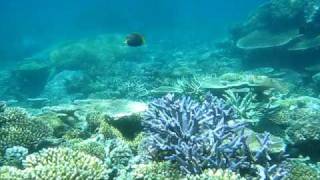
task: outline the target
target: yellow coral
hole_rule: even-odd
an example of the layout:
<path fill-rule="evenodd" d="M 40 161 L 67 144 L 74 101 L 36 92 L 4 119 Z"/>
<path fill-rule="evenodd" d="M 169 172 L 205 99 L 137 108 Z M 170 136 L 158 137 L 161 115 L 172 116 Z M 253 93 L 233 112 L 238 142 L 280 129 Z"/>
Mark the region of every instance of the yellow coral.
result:
<path fill-rule="evenodd" d="M 151 162 L 147 164 L 138 164 L 133 167 L 134 169 L 132 173 L 132 175 L 133 179 L 150 180 L 160 180 L 164 179 L 169 180 L 181 179 L 182 177 L 181 171 L 180 173 L 175 166 L 169 162 Z"/>
<path fill-rule="evenodd" d="M 112 126 L 108 123 L 103 121 L 104 122 L 101 122 L 99 129 L 99 133 L 104 135 L 105 138 L 111 138 L 109 139 L 118 138 L 122 139 L 124 138 L 122 134 L 119 130 Z"/>
<path fill-rule="evenodd" d="M 218 170 L 212 169 L 208 169 L 203 172 L 203 173 L 199 175 L 194 175 L 188 176 L 187 175 L 186 180 L 244 180 L 244 178 L 240 178 L 242 177 L 238 174 L 229 170 L 217 169 Z"/>
<path fill-rule="evenodd" d="M 59 179 L 64 180 L 87 179 L 98 180 L 103 179 L 107 179 L 108 175 L 107 169 L 101 160 L 95 157 L 89 155 L 85 153 L 79 151 L 75 151 L 68 148 L 50 148 L 41 151 L 41 152 L 29 155 L 24 161 L 24 165 L 27 169 L 21 170 L 24 173 L 18 172 L 13 174 L 12 173 L 13 177 L 18 176 L 22 177 L 24 179 Z"/>
<path fill-rule="evenodd" d="M 26 121 L 24 120 L 28 119 L 28 115 L 25 109 L 20 108 L 16 107 L 8 107 L 4 109 L 4 110 L 0 115 L 0 123 L 13 122 L 17 122 Z"/>
<path fill-rule="evenodd" d="M 138 148 L 142 141 L 144 137 L 143 133 L 139 133 L 133 140 L 125 140 L 125 142 L 129 145 L 131 149 L 135 152 L 139 149 Z"/>
<path fill-rule="evenodd" d="M 0 151 L 6 148 L 14 146 L 23 146 L 27 148 L 30 148 L 39 143 L 43 140 L 52 135 L 52 129 L 43 122 L 39 121 L 29 118 L 27 113 L 24 109 L 20 108 L 6 108 L 4 112 L 0 114 L 1 118 L 0 123 L 1 124 L 0 129 Z"/>
<path fill-rule="evenodd" d="M 75 150 L 80 151 L 85 153 L 96 157 L 102 160 L 105 158 L 105 152 L 103 144 L 99 143 L 95 141 L 85 140 L 87 141 L 84 141 L 77 143 L 72 146 L 72 149 Z"/>
<path fill-rule="evenodd" d="M 313 166 L 306 163 L 302 161 L 298 160 L 294 160 L 289 162 L 289 169 L 288 176 L 284 179 L 289 180 L 316 180 L 320 178 L 320 174 L 316 171 L 318 171 L 317 168 L 313 167 Z"/>

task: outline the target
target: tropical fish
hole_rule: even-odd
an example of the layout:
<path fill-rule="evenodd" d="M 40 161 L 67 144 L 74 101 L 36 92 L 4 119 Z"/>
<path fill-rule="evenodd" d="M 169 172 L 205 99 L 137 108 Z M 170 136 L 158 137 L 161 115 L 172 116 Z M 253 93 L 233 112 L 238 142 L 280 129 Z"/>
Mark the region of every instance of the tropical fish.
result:
<path fill-rule="evenodd" d="M 129 34 L 126 38 L 125 43 L 129 46 L 133 47 L 137 47 L 142 46 L 145 42 L 144 38 L 141 34 L 137 33 L 131 33 L 133 34 Z"/>

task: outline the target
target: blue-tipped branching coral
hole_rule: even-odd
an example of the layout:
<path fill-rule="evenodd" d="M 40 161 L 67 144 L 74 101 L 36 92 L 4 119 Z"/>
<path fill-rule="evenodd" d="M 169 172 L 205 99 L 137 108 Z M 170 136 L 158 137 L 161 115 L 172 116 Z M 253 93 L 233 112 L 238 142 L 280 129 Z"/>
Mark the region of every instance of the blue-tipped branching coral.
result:
<path fill-rule="evenodd" d="M 207 169 L 228 169 L 232 171 L 239 172 L 244 169 L 254 170 L 256 175 L 258 174 L 255 163 L 262 164 L 261 159 L 268 162 L 270 158 L 261 158 L 265 156 L 269 157 L 268 152 L 269 136 L 261 137 L 261 150 L 254 153 L 250 151 L 249 147 L 246 141 L 247 137 L 244 132 L 245 130 L 245 124 L 233 121 L 236 117 L 233 109 L 223 100 L 208 94 L 202 103 L 193 100 L 189 97 L 176 98 L 173 94 L 168 94 L 167 96 L 157 99 L 150 104 L 148 110 L 145 114 L 143 124 L 149 139 L 147 148 L 153 157 L 157 156 L 170 161 L 178 165 L 183 172 L 187 174 L 199 174 L 203 172 Z"/>

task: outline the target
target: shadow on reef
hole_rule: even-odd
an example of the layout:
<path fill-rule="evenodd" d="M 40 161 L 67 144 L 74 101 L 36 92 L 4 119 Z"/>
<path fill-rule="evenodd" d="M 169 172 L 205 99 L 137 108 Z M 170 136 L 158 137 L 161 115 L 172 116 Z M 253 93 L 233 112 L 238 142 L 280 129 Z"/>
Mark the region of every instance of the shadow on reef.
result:
<path fill-rule="evenodd" d="M 17 99 L 24 99 L 27 97 L 36 97 L 43 91 L 45 84 L 46 84 L 50 74 L 50 67 L 47 65 L 41 63 L 33 62 L 28 62 L 20 65 L 15 69 L 11 72 L 10 80 L 11 80 L 9 84 L 6 86 L 10 87 L 9 92 L 18 97 L 20 96 L 21 97 Z"/>
<path fill-rule="evenodd" d="M 246 57 L 244 61 L 244 62 L 249 69 L 251 68 L 255 68 L 263 66 L 270 66 L 278 68 L 289 68 L 294 69 L 300 71 L 304 71 L 306 67 L 313 66 L 311 65 L 319 64 L 320 50 L 318 49 L 314 49 L 303 51 L 292 52 L 285 50 L 281 48 L 271 48 L 269 49 L 257 50 L 253 50 L 249 52 L 246 52 L 250 55 L 245 55 Z"/>
<path fill-rule="evenodd" d="M 320 147 L 319 145 L 320 141 L 309 141 L 303 143 L 291 146 L 288 146 L 288 153 L 289 151 L 291 155 L 292 154 L 293 157 L 297 157 L 302 155 L 303 156 L 310 157 L 310 160 L 315 163 L 320 161 L 320 156 L 319 151 L 320 153 Z"/>

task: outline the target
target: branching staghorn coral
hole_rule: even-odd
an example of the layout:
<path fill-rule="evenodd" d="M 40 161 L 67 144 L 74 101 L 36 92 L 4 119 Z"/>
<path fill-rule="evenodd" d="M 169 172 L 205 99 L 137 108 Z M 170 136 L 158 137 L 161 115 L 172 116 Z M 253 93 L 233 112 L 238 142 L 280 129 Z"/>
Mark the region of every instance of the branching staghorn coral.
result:
<path fill-rule="evenodd" d="M 200 85 L 196 76 L 195 76 L 191 78 L 182 78 L 178 79 L 174 85 L 175 88 L 181 89 L 184 93 L 185 94 L 194 95 L 198 95 L 202 93 L 202 88 L 201 90 Z"/>
<path fill-rule="evenodd" d="M 258 122 L 260 118 L 263 115 L 258 111 L 258 107 L 257 103 L 252 102 L 255 100 L 256 95 L 251 92 L 249 92 L 244 96 L 242 97 L 237 93 L 232 92 L 234 91 L 228 90 L 226 91 L 225 92 L 224 97 L 226 100 L 233 108 L 236 112 L 241 121 L 246 122 L 250 122 L 254 123 Z"/>
<path fill-rule="evenodd" d="M 173 94 L 169 94 L 163 98 L 156 100 L 150 104 L 149 110 L 145 114 L 144 124 L 146 131 L 150 136 L 151 146 L 157 150 L 169 152 L 164 158 L 178 163 L 183 171 L 187 173 L 201 173 L 204 169 L 217 166 L 234 168 L 238 168 L 238 163 L 241 162 L 241 158 L 230 161 L 233 156 L 227 157 L 228 160 L 223 157 L 231 152 L 236 154 L 237 148 L 231 147 L 238 147 L 245 139 L 243 135 L 236 136 L 243 129 L 243 125 L 237 124 L 229 127 L 225 126 L 228 119 L 232 118 L 232 109 L 223 104 L 223 100 L 208 96 L 206 101 L 201 105 L 193 100 L 189 97 L 184 97 L 181 99 L 176 100 Z"/>
<path fill-rule="evenodd" d="M 179 165 L 181 170 L 187 174 L 200 174 L 206 169 L 228 169 L 232 171 L 238 171 L 242 169 L 252 169 L 256 171 L 255 164 L 260 164 L 265 165 L 272 160 L 268 154 L 269 144 L 271 143 L 268 135 L 259 138 L 261 147 L 257 152 L 251 152 L 247 143 L 244 133 L 245 124 L 230 121 L 235 117 L 232 108 L 226 102 L 211 95 L 207 95 L 204 102 L 200 104 L 189 97 L 183 97 L 178 100 L 172 93 L 166 96 L 156 100 L 151 103 L 148 110 L 145 115 L 143 123 L 147 134 L 149 137 L 149 151 L 155 152 L 156 155 L 162 154 L 163 158 Z"/>
<path fill-rule="evenodd" d="M 257 136 L 260 146 L 260 150 L 253 154 L 254 153 L 249 153 L 247 152 L 251 152 L 248 150 L 246 151 L 247 153 L 247 158 L 250 163 L 250 161 L 254 163 L 253 166 L 256 170 L 257 175 L 258 175 L 261 180 L 280 180 L 287 176 L 288 171 L 284 168 L 282 163 L 276 164 L 271 165 L 270 161 L 272 160 L 269 154 L 268 150 L 273 142 L 270 139 L 270 133 L 264 133 L 261 137 Z M 281 155 L 280 159 L 281 158 L 285 158 L 285 155 Z M 249 149 L 248 146 L 247 149 Z"/>

